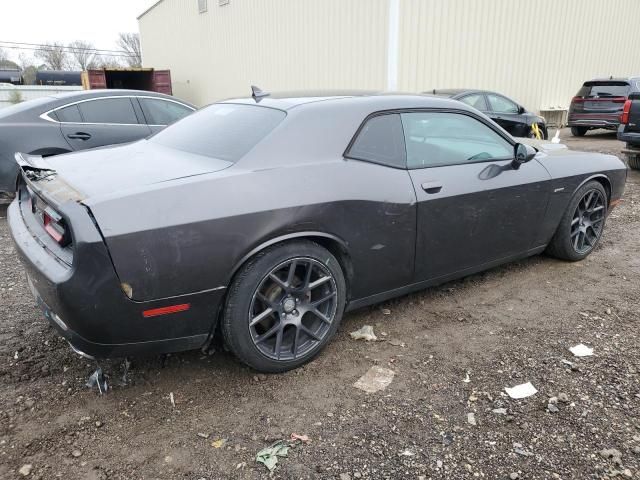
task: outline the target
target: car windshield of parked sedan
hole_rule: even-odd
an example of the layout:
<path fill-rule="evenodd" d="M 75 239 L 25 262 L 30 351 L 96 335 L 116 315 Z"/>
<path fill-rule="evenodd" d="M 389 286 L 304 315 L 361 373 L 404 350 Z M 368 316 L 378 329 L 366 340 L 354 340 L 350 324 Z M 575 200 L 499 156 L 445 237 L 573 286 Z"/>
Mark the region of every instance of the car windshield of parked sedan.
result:
<path fill-rule="evenodd" d="M 287 116 L 284 111 L 256 105 L 232 104 L 215 104 L 194 113 L 173 124 L 149 139 L 152 142 L 179 150 L 233 162 L 238 161 L 279 124 Z"/>

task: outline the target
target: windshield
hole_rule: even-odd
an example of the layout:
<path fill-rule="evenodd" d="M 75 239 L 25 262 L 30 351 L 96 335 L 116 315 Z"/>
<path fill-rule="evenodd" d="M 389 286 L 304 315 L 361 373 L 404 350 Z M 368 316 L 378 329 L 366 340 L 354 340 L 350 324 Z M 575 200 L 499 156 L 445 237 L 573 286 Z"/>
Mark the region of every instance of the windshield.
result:
<path fill-rule="evenodd" d="M 171 125 L 150 138 L 151 142 L 157 143 L 171 148 L 233 162 L 238 161 L 279 124 L 287 116 L 284 111 L 256 105 L 232 104 L 215 104 L 196 112 Z"/>
<path fill-rule="evenodd" d="M 48 104 L 54 100 L 52 97 L 46 96 L 26 101 L 16 104 L 0 109 L 0 118 L 5 118 L 10 116 L 14 114 L 23 112 L 35 107 Z"/>
<path fill-rule="evenodd" d="M 576 95 L 580 97 L 602 97 L 609 96 L 622 97 L 627 96 L 630 88 L 629 84 L 627 82 L 613 81 L 604 81 L 600 82 L 586 82 Z"/>

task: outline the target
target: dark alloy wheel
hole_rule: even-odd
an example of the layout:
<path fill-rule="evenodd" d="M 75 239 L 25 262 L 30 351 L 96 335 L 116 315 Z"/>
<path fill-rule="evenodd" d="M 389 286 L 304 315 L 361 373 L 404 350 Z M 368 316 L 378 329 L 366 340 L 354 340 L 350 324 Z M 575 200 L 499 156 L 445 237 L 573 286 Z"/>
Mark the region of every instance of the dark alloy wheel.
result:
<path fill-rule="evenodd" d="M 312 258 L 297 257 L 286 261 L 277 266 L 266 275 L 254 293 L 249 313 L 249 328 L 254 345 L 267 357 L 277 360 L 294 360 L 305 355 L 327 336 L 337 310 L 337 286 L 332 274 L 323 264 Z"/>
<path fill-rule="evenodd" d="M 573 196 L 547 249 L 550 254 L 559 258 L 572 261 L 581 260 L 591 253 L 601 238 L 607 214 L 608 202 L 606 192 L 602 184 L 596 181 L 590 181 L 577 190 Z"/>
<path fill-rule="evenodd" d="M 587 253 L 595 246 L 601 235 L 604 223 L 605 201 L 604 197 L 598 189 L 592 189 L 585 194 L 579 202 L 575 210 L 571 225 L 571 236 L 573 248 L 576 253 L 580 255 Z"/>
<path fill-rule="evenodd" d="M 230 287 L 222 321 L 222 330 L 225 342 L 238 358 L 255 369 L 266 372 L 281 372 L 298 367 L 310 360 L 321 351 L 337 330 L 344 310 L 346 291 L 344 276 L 339 262 L 328 250 L 313 242 L 305 240 L 275 245 L 258 254 L 247 263 L 236 276 Z"/>

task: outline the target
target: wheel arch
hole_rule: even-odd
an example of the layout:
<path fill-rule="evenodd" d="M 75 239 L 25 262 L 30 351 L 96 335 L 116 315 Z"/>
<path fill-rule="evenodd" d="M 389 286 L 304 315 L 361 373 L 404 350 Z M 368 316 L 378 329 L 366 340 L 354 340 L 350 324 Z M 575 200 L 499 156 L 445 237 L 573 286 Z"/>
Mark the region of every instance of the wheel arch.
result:
<path fill-rule="evenodd" d="M 263 242 L 251 250 L 240 259 L 234 266 L 227 280 L 227 284 L 230 284 L 232 279 L 246 262 L 262 251 L 278 243 L 289 242 L 300 240 L 310 240 L 315 242 L 327 249 L 330 253 L 336 257 L 341 267 L 345 277 L 346 289 L 346 300 L 349 301 L 350 297 L 351 286 L 353 279 L 353 265 L 347 242 L 335 235 L 323 232 L 315 231 L 303 231 L 277 236 Z"/>
<path fill-rule="evenodd" d="M 574 193 L 584 185 L 591 181 L 596 181 L 600 183 L 603 187 L 607 195 L 607 205 L 609 205 L 611 198 L 612 187 L 610 179 L 604 174 L 595 174 L 587 178 L 583 181 L 575 188 Z"/>

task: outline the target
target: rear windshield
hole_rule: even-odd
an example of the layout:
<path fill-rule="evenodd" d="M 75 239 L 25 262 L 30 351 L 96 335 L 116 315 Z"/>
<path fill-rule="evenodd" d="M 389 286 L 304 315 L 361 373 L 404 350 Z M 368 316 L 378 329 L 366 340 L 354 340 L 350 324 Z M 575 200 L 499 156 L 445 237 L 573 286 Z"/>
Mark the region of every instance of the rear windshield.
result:
<path fill-rule="evenodd" d="M 580 97 L 599 97 L 612 96 L 616 97 L 625 96 L 629 93 L 630 86 L 627 82 L 615 81 L 604 81 L 602 82 L 586 82 L 581 88 L 576 95 Z"/>
<path fill-rule="evenodd" d="M 287 116 L 284 111 L 256 105 L 230 104 L 216 104 L 198 111 L 169 126 L 152 137 L 150 141 L 169 147 L 192 153 L 216 158 L 232 162 L 236 162 L 248 152 L 279 124 Z"/>

